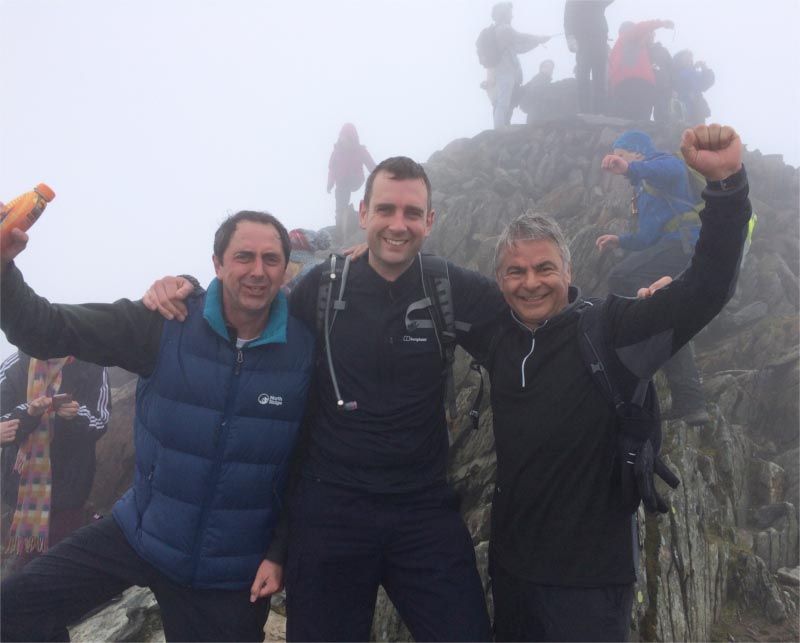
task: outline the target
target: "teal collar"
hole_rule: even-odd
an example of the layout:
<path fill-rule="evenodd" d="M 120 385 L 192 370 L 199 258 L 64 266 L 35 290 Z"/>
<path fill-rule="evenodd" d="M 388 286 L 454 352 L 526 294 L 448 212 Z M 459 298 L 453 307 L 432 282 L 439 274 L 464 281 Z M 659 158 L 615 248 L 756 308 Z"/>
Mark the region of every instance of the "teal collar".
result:
<path fill-rule="evenodd" d="M 272 303 L 267 324 L 259 337 L 253 341 L 248 343 L 248 347 L 274 343 L 286 343 L 286 329 L 288 317 L 288 307 L 286 298 L 282 290 L 279 291 Z M 204 318 L 215 332 L 226 340 L 230 339 L 223 314 L 221 281 L 214 277 L 208 288 L 206 296 L 203 314 Z"/>

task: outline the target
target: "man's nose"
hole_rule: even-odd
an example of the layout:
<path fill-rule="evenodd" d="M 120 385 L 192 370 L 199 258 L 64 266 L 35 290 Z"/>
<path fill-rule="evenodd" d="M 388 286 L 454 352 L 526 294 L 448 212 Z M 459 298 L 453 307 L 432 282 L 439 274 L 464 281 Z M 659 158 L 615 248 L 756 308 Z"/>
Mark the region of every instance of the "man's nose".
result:
<path fill-rule="evenodd" d="M 266 275 L 266 269 L 267 267 L 264 261 L 258 256 L 254 261 L 252 265 L 251 272 L 251 276 L 258 277 L 262 277 Z"/>
<path fill-rule="evenodd" d="M 405 231 L 406 227 L 406 223 L 404 215 L 402 211 L 398 209 L 392 216 L 389 222 L 389 229 L 393 231 Z"/>
<path fill-rule="evenodd" d="M 535 289 L 540 281 L 539 276 L 536 270 L 526 270 L 524 280 L 524 285 L 526 289 L 531 290 Z"/>

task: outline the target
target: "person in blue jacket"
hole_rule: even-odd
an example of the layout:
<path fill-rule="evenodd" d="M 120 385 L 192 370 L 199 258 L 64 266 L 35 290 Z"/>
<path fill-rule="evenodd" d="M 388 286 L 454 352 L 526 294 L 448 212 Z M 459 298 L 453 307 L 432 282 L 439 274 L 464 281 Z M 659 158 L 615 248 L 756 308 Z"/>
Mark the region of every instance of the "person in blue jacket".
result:
<path fill-rule="evenodd" d="M 613 174 L 626 177 L 635 191 L 631 202 L 632 214 L 637 218 L 636 232 L 621 235 L 605 234 L 597 238 L 596 245 L 600 253 L 619 248 L 630 252 L 614 267 L 609 275 L 609 291 L 614 294 L 634 297 L 638 290 L 665 275 L 675 277 L 687 267 L 699 235 L 700 221 L 694 210 L 688 171 L 684 162 L 675 155 L 655 149 L 649 136 L 641 131 L 626 131 L 613 143 L 613 153 L 605 156 L 601 163 L 603 169 Z M 672 394 L 672 408 L 663 417 L 680 418 L 692 425 L 704 425 L 709 419 L 691 342 L 669 359 L 663 368 Z"/>
<path fill-rule="evenodd" d="M 206 292 L 195 292 L 187 299 L 188 315 L 185 322 L 167 321 L 138 302 L 122 299 L 110 304 L 58 305 L 39 297 L 26 284 L 12 260 L 27 244 L 27 234 L 15 230 L 14 244 L 2 257 L 0 325 L 12 344 L 40 359 L 68 354 L 106 366 L 118 365 L 139 375 L 134 424 L 136 462 L 133 486 L 114 506 L 112 515 L 82 528 L 1 584 L 0 624 L 4 641 L 68 640 L 66 626 L 132 585 L 150 586 L 159 604 L 166 638 L 170 641 L 263 641 L 270 595 L 282 587 L 283 568 L 270 553 L 288 467 L 305 409 L 314 361 L 314 339 L 310 331 L 290 314 L 281 287 L 290 252 L 289 234 L 275 216 L 246 210 L 229 217 L 216 232 L 213 259 L 216 275 Z"/>
<path fill-rule="evenodd" d="M 683 114 L 687 123 L 691 125 L 704 124 L 711 112 L 703 93 L 711 88 L 715 81 L 715 73 L 702 61 L 694 61 L 693 53 L 688 50 L 682 50 L 674 56 L 672 75 L 672 85 L 678 101 L 683 105 Z"/>

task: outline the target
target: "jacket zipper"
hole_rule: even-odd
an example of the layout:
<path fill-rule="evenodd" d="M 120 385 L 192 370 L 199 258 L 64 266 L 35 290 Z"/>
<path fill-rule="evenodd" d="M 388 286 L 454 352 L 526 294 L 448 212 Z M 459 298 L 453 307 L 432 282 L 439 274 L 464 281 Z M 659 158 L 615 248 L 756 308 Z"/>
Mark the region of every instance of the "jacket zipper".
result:
<path fill-rule="evenodd" d="M 233 412 L 233 403 L 236 398 L 241 370 L 244 359 L 242 349 L 237 349 L 234 367 L 230 378 L 222 421 L 215 429 L 213 450 L 214 454 L 214 462 L 201 512 L 197 534 L 192 553 L 192 569 L 190 585 L 194 585 L 200 558 L 200 551 L 202 544 L 202 537 L 206 527 L 210 511 L 210 505 L 216 489 L 222 463 L 222 452 L 221 445 L 225 442 L 229 428 L 229 422 Z"/>
<path fill-rule="evenodd" d="M 525 371 L 525 367 L 527 359 L 533 354 L 535 346 L 535 331 L 531 331 L 531 346 L 530 350 L 527 355 L 523 359 L 521 365 L 521 376 L 522 388 L 526 387 Z"/>

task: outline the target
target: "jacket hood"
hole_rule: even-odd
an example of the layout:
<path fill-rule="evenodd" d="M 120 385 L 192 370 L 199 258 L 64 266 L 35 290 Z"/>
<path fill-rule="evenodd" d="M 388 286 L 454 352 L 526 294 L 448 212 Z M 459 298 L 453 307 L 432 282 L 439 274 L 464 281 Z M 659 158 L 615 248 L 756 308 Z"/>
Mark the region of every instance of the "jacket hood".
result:
<path fill-rule="evenodd" d="M 615 149 L 622 149 L 647 156 L 657 151 L 654 147 L 651 138 L 643 132 L 632 130 L 624 133 L 615 140 L 612 147 Z"/>
<path fill-rule="evenodd" d="M 351 143 L 356 145 L 360 144 L 358 133 L 355 126 L 351 123 L 345 123 L 342 127 L 339 134 L 338 142 L 343 143 Z"/>

